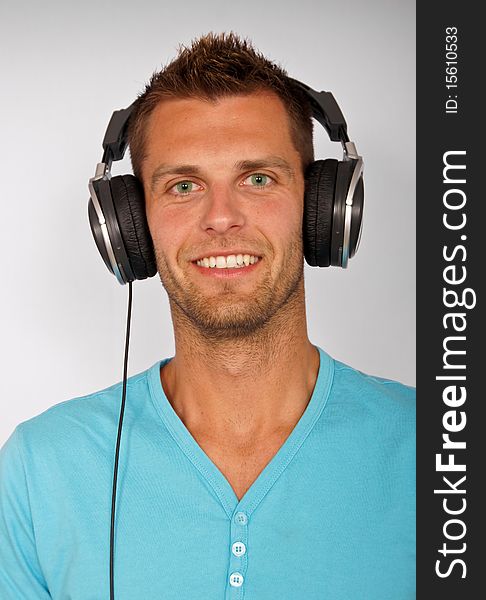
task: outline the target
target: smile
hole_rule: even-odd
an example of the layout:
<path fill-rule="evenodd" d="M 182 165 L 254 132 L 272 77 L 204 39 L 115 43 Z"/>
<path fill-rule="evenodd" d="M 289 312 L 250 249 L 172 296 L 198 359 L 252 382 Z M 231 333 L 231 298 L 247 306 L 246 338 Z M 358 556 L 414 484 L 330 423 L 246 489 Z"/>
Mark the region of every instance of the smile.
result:
<path fill-rule="evenodd" d="M 204 257 L 196 261 L 195 261 L 197 265 L 204 268 L 231 269 L 243 268 L 258 262 L 259 258 L 258 256 L 246 254 L 235 254 L 225 256 L 221 255 Z"/>
<path fill-rule="evenodd" d="M 245 277 L 259 267 L 262 261 L 262 257 L 246 254 L 236 254 L 238 255 L 216 256 L 209 256 L 191 262 L 201 275 L 211 278 L 224 279 L 231 279 Z"/>

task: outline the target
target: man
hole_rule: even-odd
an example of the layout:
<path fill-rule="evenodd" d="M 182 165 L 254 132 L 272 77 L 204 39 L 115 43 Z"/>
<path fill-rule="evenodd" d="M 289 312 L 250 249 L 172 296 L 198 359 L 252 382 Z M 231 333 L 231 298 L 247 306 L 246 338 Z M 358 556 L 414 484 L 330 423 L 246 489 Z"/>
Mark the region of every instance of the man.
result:
<path fill-rule="evenodd" d="M 146 215 L 160 276 L 169 298 L 175 338 L 175 355 L 128 379 L 127 400 L 120 457 L 115 560 L 117 598 L 289 600 L 409 600 L 414 597 L 414 435 L 413 390 L 399 383 L 366 375 L 335 360 L 310 342 L 307 334 L 303 271 L 302 219 L 306 169 L 313 159 L 310 109 L 292 90 L 285 72 L 254 51 L 250 44 L 230 35 L 202 37 L 150 81 L 139 101 L 129 134 L 133 170 L 143 186 Z M 62 403 L 18 426 L 1 453 L 0 597 L 90 599 L 107 597 L 108 541 L 113 453 L 121 385 Z"/>

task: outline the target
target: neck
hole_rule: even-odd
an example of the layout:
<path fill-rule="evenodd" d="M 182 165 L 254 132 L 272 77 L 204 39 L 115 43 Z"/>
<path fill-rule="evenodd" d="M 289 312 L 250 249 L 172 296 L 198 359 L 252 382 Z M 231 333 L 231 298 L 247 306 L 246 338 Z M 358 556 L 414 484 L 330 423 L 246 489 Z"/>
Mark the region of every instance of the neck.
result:
<path fill-rule="evenodd" d="M 164 390 L 175 411 L 192 434 L 201 433 L 214 439 L 245 440 L 259 440 L 280 430 L 293 428 L 306 408 L 314 387 L 319 366 L 318 349 L 308 341 L 303 286 L 299 294 L 276 314 L 265 326 L 245 337 L 226 339 L 209 339 L 189 322 L 186 316 L 175 306 L 171 305 L 176 347 L 175 357 L 162 369 L 161 378 Z"/>

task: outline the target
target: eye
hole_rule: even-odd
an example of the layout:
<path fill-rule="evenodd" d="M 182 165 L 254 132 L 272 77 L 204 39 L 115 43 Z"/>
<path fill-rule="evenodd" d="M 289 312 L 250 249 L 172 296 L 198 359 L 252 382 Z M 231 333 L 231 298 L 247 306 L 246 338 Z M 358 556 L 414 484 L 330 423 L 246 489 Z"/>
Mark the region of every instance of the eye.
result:
<path fill-rule="evenodd" d="M 244 186 L 248 186 L 256 188 L 262 188 L 267 187 L 273 183 L 273 179 L 268 175 L 261 173 L 254 173 L 245 178 L 242 183 Z"/>
<path fill-rule="evenodd" d="M 177 183 L 170 188 L 170 192 L 176 195 L 187 195 L 200 189 L 203 189 L 199 185 L 189 180 L 184 180 Z"/>

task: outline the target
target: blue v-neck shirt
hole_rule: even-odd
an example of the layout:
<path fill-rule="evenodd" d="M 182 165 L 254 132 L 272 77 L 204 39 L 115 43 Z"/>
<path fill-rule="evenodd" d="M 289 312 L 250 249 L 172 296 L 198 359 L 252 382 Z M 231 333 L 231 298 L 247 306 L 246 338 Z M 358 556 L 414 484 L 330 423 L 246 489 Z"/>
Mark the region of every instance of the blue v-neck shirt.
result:
<path fill-rule="evenodd" d="M 160 369 L 171 358 L 156 362 L 150 369 L 129 378 L 119 468 L 116 522 L 115 569 L 115 599 L 120 600 L 410 600 L 415 599 L 415 474 L 414 389 L 389 380 L 368 376 L 338 361 L 319 348 L 320 364 L 316 384 L 307 408 L 285 442 L 240 501 L 221 472 L 199 446 L 171 406 L 161 386 Z M 109 598 L 109 542 L 113 457 L 122 387 L 120 383 L 93 394 L 61 403 L 18 426 L 0 453 L 0 599 L 5 600 L 97 600 Z"/>

